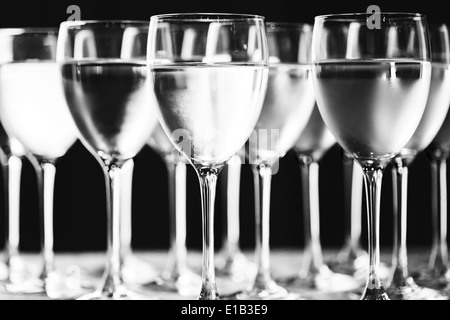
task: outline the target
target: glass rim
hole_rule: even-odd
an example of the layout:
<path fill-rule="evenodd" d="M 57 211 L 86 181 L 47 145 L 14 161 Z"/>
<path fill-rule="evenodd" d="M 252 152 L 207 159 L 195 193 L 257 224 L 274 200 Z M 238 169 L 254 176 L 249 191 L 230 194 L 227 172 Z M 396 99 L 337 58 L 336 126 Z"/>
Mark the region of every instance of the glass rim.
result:
<path fill-rule="evenodd" d="M 260 20 L 264 21 L 265 17 L 260 15 L 252 14 L 230 13 L 220 13 L 206 12 L 204 13 L 170 13 L 154 15 L 150 17 L 150 21 L 181 21 L 204 22 L 214 22 L 214 20 L 225 21 L 223 22 L 239 21 Z"/>
<path fill-rule="evenodd" d="M 18 36 L 27 34 L 31 35 L 32 34 L 45 34 L 49 35 L 58 33 L 58 28 L 56 27 L 27 27 L 23 28 L 0 28 L 0 36 Z"/>
<path fill-rule="evenodd" d="M 276 28 L 276 27 L 280 27 L 292 29 L 299 29 L 297 30 L 306 29 L 313 29 L 313 24 L 311 23 L 284 22 L 268 21 L 270 22 L 266 22 L 266 30 L 269 31 L 274 30 L 274 28 L 272 28 L 272 26 Z"/>
<path fill-rule="evenodd" d="M 117 24 L 136 25 L 147 25 L 148 27 L 149 21 L 143 20 L 113 20 L 115 19 L 109 20 L 110 19 L 106 20 L 81 20 L 65 21 L 61 22 L 60 27 L 67 26 L 78 26 L 91 25 L 112 24 Z"/>
<path fill-rule="evenodd" d="M 316 16 L 314 20 L 317 21 L 324 21 L 343 22 L 360 21 L 365 20 L 373 14 L 371 13 L 365 13 L 359 12 L 357 13 L 343 13 L 320 15 Z M 381 10 L 380 15 L 388 18 L 391 20 L 408 20 L 406 19 L 415 20 L 422 20 L 426 18 L 426 15 L 421 13 L 405 12 L 382 12 Z"/>

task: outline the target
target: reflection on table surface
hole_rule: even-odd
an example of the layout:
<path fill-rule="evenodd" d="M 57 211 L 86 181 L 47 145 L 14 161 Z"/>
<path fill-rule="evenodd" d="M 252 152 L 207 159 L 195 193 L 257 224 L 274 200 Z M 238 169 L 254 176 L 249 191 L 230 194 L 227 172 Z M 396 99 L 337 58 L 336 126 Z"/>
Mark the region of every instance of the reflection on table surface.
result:
<path fill-rule="evenodd" d="M 101 279 L 105 258 L 105 253 L 62 253 L 56 254 L 56 264 L 58 269 L 64 270 L 75 278 L 81 274 L 81 280 L 96 288 Z M 283 279 L 294 275 L 298 272 L 302 259 L 301 251 L 296 249 L 274 249 L 271 254 L 272 260 L 272 272 L 275 279 Z M 133 259 L 141 264 L 134 263 L 134 268 L 139 267 L 134 271 L 139 272 L 139 268 L 147 269 L 156 274 L 164 269 L 167 262 L 167 251 L 138 251 L 133 253 Z M 360 281 L 360 289 L 353 289 L 349 291 L 331 293 L 305 289 L 297 290 L 302 299 L 323 300 L 347 300 L 360 298 L 354 293 L 363 289 L 364 283 Z M 409 263 L 411 274 L 426 267 L 429 254 L 429 250 L 425 248 L 411 248 L 408 253 Z M 237 283 L 218 275 L 217 284 L 221 297 L 225 297 L 245 288 L 251 280 L 253 271 L 249 267 L 249 281 Z M 197 300 L 196 296 L 189 297 L 181 296 L 175 293 L 157 290 L 152 285 L 151 289 L 142 289 L 150 295 L 165 300 Z M 0 293 L 0 300 L 46 300 L 50 298 L 40 294 L 18 295 Z M 200 275 L 201 257 L 201 252 L 191 250 L 188 254 L 188 265 Z M 33 266 L 32 270 L 39 271 L 40 260 L 38 254 L 22 254 L 23 263 Z M 388 276 L 391 255 L 391 251 L 382 251 L 380 260 L 385 267 L 385 276 Z M 330 262 L 336 257 L 338 250 L 324 250 L 325 261 Z M 250 262 L 254 261 L 252 250 L 243 252 Z M 136 285 L 138 289 L 143 287 Z"/>

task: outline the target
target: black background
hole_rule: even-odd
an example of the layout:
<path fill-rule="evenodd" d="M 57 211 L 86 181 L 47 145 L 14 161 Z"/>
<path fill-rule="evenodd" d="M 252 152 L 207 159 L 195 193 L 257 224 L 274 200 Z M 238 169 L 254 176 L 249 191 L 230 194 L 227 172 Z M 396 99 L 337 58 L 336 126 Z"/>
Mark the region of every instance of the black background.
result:
<path fill-rule="evenodd" d="M 154 14 L 177 12 L 220 12 L 253 13 L 265 16 L 267 21 L 313 22 L 314 16 L 322 14 L 352 12 L 365 12 L 368 5 L 377 4 L 385 11 L 419 12 L 427 15 L 430 22 L 450 22 L 450 14 L 446 1 L 376 1 L 315 1 L 261 0 L 257 1 L 239 0 L 226 1 L 188 0 L 143 1 L 139 0 L 115 1 L 17 1 L 3 1 L 0 7 L 0 27 L 57 27 L 71 15 L 66 13 L 68 5 L 77 4 L 81 9 L 81 19 L 114 19 L 147 20 Z M 58 163 L 55 193 L 55 251 L 93 251 L 106 249 L 106 225 L 104 179 L 99 164 L 78 141 Z M 133 187 L 133 248 L 138 249 L 166 249 L 169 244 L 167 181 L 165 165 L 154 151 L 147 146 L 136 157 Z M 271 244 L 273 248 L 303 246 L 302 202 L 299 169 L 292 156 L 288 155 L 281 160 L 279 172 L 273 176 L 271 207 Z M 339 248 L 344 240 L 343 186 L 343 173 L 339 147 L 335 145 L 322 159 L 320 175 L 321 221 L 322 243 L 325 248 Z M 427 158 L 421 154 L 412 165 L 410 171 L 408 244 L 428 248 L 431 243 L 430 188 L 430 167 Z M 36 179 L 33 167 L 25 161 L 22 182 L 21 221 L 21 249 L 25 251 L 35 251 L 39 249 L 39 223 L 37 209 Z M 254 221 L 253 180 L 250 167 L 246 164 L 242 168 L 241 195 L 241 246 L 246 249 L 254 247 Z M 187 195 L 188 207 L 188 248 L 201 248 L 201 222 L 200 199 L 198 181 L 193 169 L 189 166 Z M 387 171 L 383 182 L 381 227 L 381 238 L 382 248 L 389 249 L 392 243 L 391 174 Z M 217 247 L 221 246 L 221 188 L 219 184 L 216 221 Z M 366 243 L 366 225 L 364 224 L 362 241 Z"/>

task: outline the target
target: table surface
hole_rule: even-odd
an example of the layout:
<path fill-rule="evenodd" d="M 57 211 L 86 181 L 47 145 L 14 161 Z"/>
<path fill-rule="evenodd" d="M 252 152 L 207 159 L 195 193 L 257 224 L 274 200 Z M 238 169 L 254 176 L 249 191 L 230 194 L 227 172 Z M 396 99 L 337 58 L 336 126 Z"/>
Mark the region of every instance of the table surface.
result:
<path fill-rule="evenodd" d="M 56 269 L 71 275 L 81 275 L 82 283 L 95 287 L 100 283 L 106 257 L 104 253 L 96 253 L 70 254 L 56 254 L 55 261 Z M 127 280 L 131 283 L 136 283 L 144 281 L 150 281 L 163 271 L 167 262 L 167 252 L 156 251 L 154 252 L 133 252 L 127 259 L 128 270 L 126 269 Z M 299 250 L 289 250 L 272 250 L 271 255 L 271 266 L 273 278 L 279 280 L 285 279 L 296 275 L 300 269 L 303 253 Z M 356 299 L 360 298 L 351 292 L 358 292 L 364 285 L 364 279 L 360 279 L 355 288 L 352 283 L 350 290 L 345 289 L 332 292 L 328 292 L 317 290 L 310 290 L 303 288 L 292 291 L 299 293 L 303 299 L 318 299 L 322 300 L 345 299 Z M 426 266 L 430 251 L 426 249 L 409 249 L 409 261 L 410 273 L 422 269 Z M 248 285 L 248 281 L 232 282 L 229 278 L 217 275 L 217 286 L 221 296 L 226 296 L 236 291 L 245 289 Z M 196 295 L 182 296 L 176 293 L 164 291 L 153 286 L 147 287 L 143 292 L 152 297 L 165 300 L 182 300 L 197 299 Z M 39 300 L 50 299 L 45 294 L 8 294 L 0 292 L 0 300 Z M 23 254 L 20 259 L 25 267 L 35 273 L 39 270 L 40 256 L 32 254 Z M 201 252 L 190 252 L 188 254 L 188 265 L 195 273 L 200 274 Z M 389 267 L 391 258 L 389 252 L 382 252 L 381 260 L 384 267 L 383 278 L 387 279 L 389 275 Z M 324 260 L 330 263 L 336 256 L 336 251 L 324 250 Z M 252 267 L 254 261 L 252 252 L 243 253 Z M 133 285 L 132 288 L 143 288 L 138 285 Z M 218 254 L 218 263 L 220 263 L 220 255 Z M 145 280 L 144 273 L 149 280 Z M 252 278 L 249 272 L 248 278 Z M 254 268 L 247 268 L 253 271 Z"/>

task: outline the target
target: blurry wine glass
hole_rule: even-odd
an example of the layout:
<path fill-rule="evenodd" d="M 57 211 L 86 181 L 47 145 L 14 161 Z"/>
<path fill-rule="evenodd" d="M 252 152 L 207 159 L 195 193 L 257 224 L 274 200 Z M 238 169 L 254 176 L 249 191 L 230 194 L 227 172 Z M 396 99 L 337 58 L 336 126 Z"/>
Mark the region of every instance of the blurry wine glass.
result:
<path fill-rule="evenodd" d="M 33 279 L 28 283 L 33 290 L 30 292 L 45 292 L 50 298 L 72 298 L 83 293 L 79 280 L 75 281 L 65 274 L 56 270 L 55 266 L 53 246 L 54 241 L 53 232 L 53 205 L 54 185 L 57 160 L 64 155 L 76 140 L 76 130 L 66 104 L 62 88 L 59 69 L 56 59 L 57 29 L 35 29 L 12 30 L 1 32 L 3 48 L 5 52 L 2 56 L 0 68 L 0 118 L 8 135 L 19 141 L 30 154 L 29 158 L 36 170 L 38 186 L 39 212 L 41 216 L 41 253 L 43 261 L 43 268 L 38 279 Z M 6 285 L 6 291 L 22 293 L 22 284 L 17 285 L 13 283 Z"/>
<path fill-rule="evenodd" d="M 450 272 L 448 263 L 447 230 L 447 159 L 450 153 L 450 112 L 446 116 L 436 135 L 432 136 L 432 143 L 424 150 L 431 164 L 431 183 L 432 205 L 431 209 L 432 221 L 432 249 L 428 264 L 425 270 L 419 271 L 415 278 L 418 285 L 440 290 L 449 286 L 450 282 Z M 449 33 L 448 26 L 444 24 L 434 25 L 430 28 L 433 65 L 433 70 L 429 101 L 428 105 L 439 107 L 443 110 L 447 109 L 449 105 L 449 98 L 450 93 L 448 89 L 450 80 L 450 72 Z M 438 118 L 432 126 L 438 125 Z M 447 294 L 449 294 L 450 290 L 448 289 Z"/>
<path fill-rule="evenodd" d="M 344 244 L 335 260 L 331 262 L 330 266 L 333 271 L 354 276 L 358 280 L 365 281 L 368 262 L 368 254 L 361 246 L 362 220 L 363 179 L 363 172 L 357 162 L 355 162 L 351 156 L 341 148 L 344 178 L 344 203 L 345 237 Z"/>
<path fill-rule="evenodd" d="M 285 23 L 267 23 L 266 29 L 269 48 L 269 81 L 262 111 L 255 128 L 255 132 L 249 141 L 249 160 L 254 174 L 256 226 L 256 255 L 257 271 L 254 281 L 244 293 L 239 295 L 238 298 L 247 299 L 284 299 L 291 298 L 287 290 L 276 283 L 271 276 L 269 239 L 270 219 L 271 176 L 278 171 L 279 161 L 295 143 L 298 137 L 305 126 L 314 106 L 314 92 L 311 79 L 311 46 L 312 26 L 307 24 Z"/>
<path fill-rule="evenodd" d="M 215 276 L 214 249 L 214 207 L 217 177 L 227 161 L 242 148 L 252 132 L 260 113 L 267 83 L 268 65 L 267 45 L 263 17 L 251 15 L 209 13 L 211 14 L 195 13 L 191 14 L 172 14 L 153 16 L 150 22 L 148 56 L 153 87 L 158 101 L 161 125 L 175 147 L 186 156 L 195 169 L 200 181 L 203 219 L 203 246 L 202 283 L 199 300 L 214 300 L 219 298 Z M 195 57 L 190 54 L 184 57 L 182 47 L 183 39 L 188 29 L 193 29 L 196 39 Z"/>
<path fill-rule="evenodd" d="M 315 19 L 313 41 L 313 79 L 319 110 L 325 123 L 338 142 L 363 168 L 367 202 L 369 245 L 369 272 L 365 290 L 362 296 L 362 300 L 389 300 L 382 282 L 380 272 L 379 229 L 380 205 L 380 195 L 383 171 L 393 158 L 405 147 L 417 128 L 424 112 L 427 100 L 431 76 L 431 68 L 426 16 L 412 13 L 380 13 L 378 26 L 375 30 L 370 13 L 317 16 Z M 388 53 L 387 46 L 395 40 L 395 44 Z M 390 32 L 395 27 L 396 33 Z"/>
<path fill-rule="evenodd" d="M 219 255 L 217 263 L 217 269 L 218 275 L 228 278 L 233 282 L 238 283 L 244 283 L 253 276 L 254 268 L 254 264 L 247 259 L 240 248 L 240 198 L 241 168 L 245 154 L 242 151 L 241 154 L 237 154 L 228 161 L 227 165 L 222 174 L 224 176 L 221 180 L 222 193 L 225 205 L 223 224 L 224 228 L 223 241 L 223 247 Z"/>
<path fill-rule="evenodd" d="M 123 165 L 121 172 L 122 182 L 121 195 L 121 246 L 123 262 L 123 277 L 125 282 L 129 284 L 142 284 L 153 280 L 158 276 L 158 272 L 152 264 L 140 258 L 133 252 L 132 245 L 132 200 L 134 161 L 135 160 L 131 159 Z M 104 272 L 103 267 L 101 272 Z"/>
<path fill-rule="evenodd" d="M 107 240 L 108 246 L 106 267 L 101 284 L 96 291 L 80 298 L 89 300 L 106 299 L 120 300 L 127 299 L 148 299 L 147 295 L 131 290 L 124 281 L 123 266 L 124 262 L 121 235 L 123 202 L 122 167 L 139 152 L 148 140 L 157 123 L 156 111 L 154 97 L 148 88 L 147 75 L 146 50 L 148 34 L 148 22 L 142 21 L 71 21 L 61 23 L 58 40 L 57 60 L 62 64 L 61 71 L 66 100 L 83 144 L 99 162 L 104 172 L 106 191 L 107 227 Z"/>
<path fill-rule="evenodd" d="M 31 276 L 34 271 L 34 266 L 24 261 L 19 252 L 20 236 L 20 193 L 22 164 L 23 158 L 26 152 L 21 144 L 13 138 L 9 137 L 0 123 L 0 163 L 2 170 L 4 196 L 5 222 L 5 246 L 3 256 L 3 260 L 0 264 L 0 280 L 5 284 L 13 284 L 17 285 L 25 283 L 25 278 Z M 23 285 L 20 291 L 28 291 Z M 1 42 L 3 37 L 0 37 Z M 0 33 L 5 31 L 1 30 Z"/>
<path fill-rule="evenodd" d="M 156 279 L 159 274 L 155 267 L 151 263 L 140 258 L 133 252 L 132 245 L 132 195 L 133 185 L 134 159 L 131 159 L 123 165 L 120 173 L 121 175 L 121 227 L 120 233 L 121 247 L 121 256 L 123 260 L 123 279 L 127 284 L 136 285 L 147 283 Z M 95 277 L 101 276 L 105 270 L 104 266 L 89 271 L 88 273 Z"/>
<path fill-rule="evenodd" d="M 415 159 L 417 154 L 423 150 L 429 145 L 440 129 L 448 112 L 450 104 L 450 60 L 450 50 L 449 31 L 446 25 L 431 25 L 429 29 L 431 46 L 432 68 L 430 90 L 424 114 L 414 134 L 407 144 L 395 158 L 392 162 L 393 187 L 394 195 L 393 211 L 394 221 L 394 244 L 390 277 L 387 284 L 387 291 L 390 298 L 397 300 L 409 300 L 432 299 L 438 298 L 438 292 L 419 287 L 409 273 L 407 260 L 407 214 L 408 174 L 410 165 Z M 393 38 L 388 49 L 394 50 L 398 45 Z M 395 27 L 391 27 L 391 31 L 394 37 L 397 31 Z"/>
<path fill-rule="evenodd" d="M 335 292 L 352 290 L 358 287 L 358 282 L 351 276 L 332 272 L 328 266 L 324 263 L 321 245 L 320 232 L 319 169 L 319 163 L 324 154 L 334 145 L 336 141 L 323 122 L 322 118 L 316 105 L 306 125 L 293 148 L 294 155 L 300 167 L 302 186 L 302 195 L 304 223 L 304 233 L 305 245 L 302 256 L 302 263 L 299 271 L 296 276 L 288 280 L 289 288 L 328 292 Z"/>
<path fill-rule="evenodd" d="M 186 194 L 187 162 L 186 158 L 177 151 L 159 124 L 147 144 L 151 147 L 160 155 L 166 166 L 168 174 L 168 188 L 170 236 L 170 246 L 168 260 L 165 269 L 158 278 L 155 279 L 153 283 L 163 289 L 170 291 L 174 291 L 184 296 L 194 296 L 198 293 L 198 289 L 201 285 L 201 277 L 188 268 L 187 259 L 186 236 L 187 231 L 186 216 Z M 145 285 L 148 286 L 152 283 Z"/>

